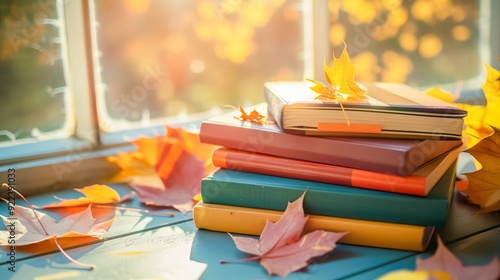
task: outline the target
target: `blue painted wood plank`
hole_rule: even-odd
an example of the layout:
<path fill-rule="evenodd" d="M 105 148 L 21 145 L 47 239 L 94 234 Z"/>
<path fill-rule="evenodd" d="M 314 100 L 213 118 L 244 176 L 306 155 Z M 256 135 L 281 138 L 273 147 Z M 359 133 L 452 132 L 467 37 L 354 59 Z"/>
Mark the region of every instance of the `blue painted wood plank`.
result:
<path fill-rule="evenodd" d="M 265 269 L 257 262 L 220 264 L 220 260 L 239 260 L 247 255 L 237 250 L 228 234 L 196 229 L 191 221 L 176 225 L 163 227 L 111 240 L 94 245 L 73 249 L 67 251 L 71 256 L 83 263 L 96 264 L 96 269 L 92 271 L 81 269 L 72 264 L 60 253 L 56 253 L 37 257 L 16 262 L 17 273 L 8 272 L 9 263 L 0 266 L 1 273 L 11 279 L 28 279 L 34 276 L 42 276 L 71 275 L 76 279 L 220 279 L 278 279 L 279 277 L 267 275 Z M 340 244 L 335 250 L 326 256 L 314 259 L 307 270 L 291 274 L 289 278 L 310 279 L 340 279 L 346 275 L 350 275 L 358 271 L 394 261 L 415 254 L 411 252 L 344 245 Z M 7 257 L 3 255 L 0 259 Z"/>
<path fill-rule="evenodd" d="M 495 255 L 500 259 L 500 227 L 498 227 L 493 229 L 447 245 L 448 249 L 459 258 L 463 265 L 485 265 L 493 259 Z M 427 252 L 408 257 L 402 260 L 391 263 L 384 266 L 361 273 L 355 275 L 346 279 L 352 280 L 375 279 L 389 272 L 400 269 L 414 270 L 417 256 L 424 259 L 430 257 L 435 251 L 435 245 L 433 248 Z"/>
<path fill-rule="evenodd" d="M 194 236 L 191 254 L 191 259 L 207 264 L 207 269 L 200 279 L 275 279 L 280 277 L 270 277 L 262 266 L 257 261 L 238 263 L 232 263 L 220 264 L 220 260 L 231 261 L 236 261 L 249 256 L 237 249 L 228 234 L 204 230 L 198 230 Z M 338 244 L 336 248 L 330 253 L 324 256 L 313 259 L 306 271 L 295 272 L 288 277 L 292 279 L 340 279 L 346 275 L 349 275 L 363 269 L 366 269 L 412 255 L 412 252 L 373 248 L 367 247 Z"/>

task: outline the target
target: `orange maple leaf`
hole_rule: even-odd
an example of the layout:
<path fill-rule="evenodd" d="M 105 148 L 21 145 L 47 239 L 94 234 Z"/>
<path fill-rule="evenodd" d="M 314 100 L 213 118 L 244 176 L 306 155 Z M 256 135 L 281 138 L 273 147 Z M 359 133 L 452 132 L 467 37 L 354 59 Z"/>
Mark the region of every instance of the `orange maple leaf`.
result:
<path fill-rule="evenodd" d="M 158 206 L 173 207 L 183 212 L 189 211 L 193 204 L 193 199 L 199 192 L 199 186 L 202 178 L 214 169 L 210 162 L 211 154 L 214 146 L 201 142 L 198 134 L 186 131 L 182 128 L 175 128 L 167 126 L 165 135 L 160 135 L 153 137 L 141 137 L 131 142 L 138 148 L 133 152 L 120 154 L 110 159 L 115 162 L 121 168 L 121 172 L 110 180 L 116 182 L 128 182 L 138 193 L 139 199 L 145 204 Z"/>
<path fill-rule="evenodd" d="M 309 216 L 304 216 L 303 206 L 302 206 L 306 191 L 298 199 L 293 202 L 289 203 L 281 218 L 275 223 L 267 220 L 261 236 L 258 240 L 252 237 L 238 236 L 234 236 L 230 234 L 237 248 L 242 251 L 256 256 L 244 259 L 245 260 L 260 260 L 261 265 L 265 268 L 270 275 L 275 274 L 285 278 L 290 273 L 306 267 L 310 258 L 317 257 L 326 254 L 334 249 L 338 240 L 344 236 L 348 232 L 340 233 L 329 232 L 322 230 L 316 230 L 301 237 L 302 231 Z M 222 263 L 227 263 L 227 261 L 222 261 Z"/>
<path fill-rule="evenodd" d="M 239 110 L 241 114 L 241 116 L 237 117 L 235 116 L 236 119 L 243 121 L 247 121 L 258 124 L 269 124 L 274 123 L 273 121 L 269 121 L 266 116 L 260 113 L 254 108 L 250 113 L 246 113 L 245 109 L 240 104 Z"/>
<path fill-rule="evenodd" d="M 467 194 L 471 202 L 480 206 L 479 213 L 485 213 L 493 211 L 500 210 L 500 133 L 500 129 L 498 128 L 492 127 L 494 133 L 482 140 L 467 151 L 470 154 L 480 163 L 481 167 L 479 170 L 469 173 L 465 173 L 469 182 L 467 188 L 462 191 Z"/>

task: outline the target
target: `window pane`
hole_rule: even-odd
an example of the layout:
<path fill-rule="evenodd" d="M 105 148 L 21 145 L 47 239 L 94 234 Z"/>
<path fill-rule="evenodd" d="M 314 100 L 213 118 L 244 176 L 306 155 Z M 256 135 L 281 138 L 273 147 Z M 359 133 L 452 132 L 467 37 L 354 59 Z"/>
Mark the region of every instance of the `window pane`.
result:
<path fill-rule="evenodd" d="M 485 47 L 481 38 L 484 26 L 480 26 L 480 1 L 460 0 L 445 0 L 441 1 L 423 0 L 376 1 L 364 0 L 329 0 L 329 7 L 331 15 L 330 42 L 334 50 L 341 50 L 343 38 L 348 46 L 349 52 L 356 64 L 356 77 L 358 81 L 371 81 L 402 82 L 422 87 L 440 84 L 462 82 L 477 77 L 483 69 L 482 63 L 487 62 L 481 55 L 481 47 Z"/>
<path fill-rule="evenodd" d="M 98 103 L 101 126 L 104 130 L 112 131 L 133 127 L 133 123 L 148 124 L 151 120 L 166 117 L 174 118 L 195 113 L 209 111 L 223 104 L 235 106 L 263 102 L 263 82 L 270 80 L 285 80 L 302 79 L 304 70 L 301 0 L 275 0 L 271 1 L 253 0 L 193 0 L 189 1 L 165 0 L 94 0 L 97 49 L 97 63 Z"/>
<path fill-rule="evenodd" d="M 22 139 L 44 139 L 60 137 L 65 137 L 71 134 L 71 124 L 67 105 L 66 83 L 64 75 L 64 69 L 61 32 L 62 21 L 58 11 L 57 0 L 43 0 L 41 1 L 0 1 L 0 8 L 0 145 L 10 144 Z"/>

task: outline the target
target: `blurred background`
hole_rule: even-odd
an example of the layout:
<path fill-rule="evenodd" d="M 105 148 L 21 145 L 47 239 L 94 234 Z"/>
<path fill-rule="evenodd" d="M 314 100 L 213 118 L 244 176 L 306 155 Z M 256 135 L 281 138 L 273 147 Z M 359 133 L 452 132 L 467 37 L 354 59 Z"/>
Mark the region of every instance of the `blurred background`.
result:
<path fill-rule="evenodd" d="M 330 0 L 319 10 L 310 9 L 311 1 L 287 0 L 90 0 L 90 29 L 92 36 L 92 57 L 97 107 L 101 131 L 110 132 L 151 125 L 156 120 L 165 123 L 170 119 L 186 119 L 199 113 L 220 111 L 222 105 L 252 105 L 263 101 L 263 83 L 272 80 L 301 80 L 312 77 L 310 55 L 312 45 L 321 44 L 328 49 L 327 61 L 340 54 L 345 44 L 356 67 L 356 80 L 360 82 L 400 82 L 425 89 L 437 85 L 451 85 L 455 88 L 479 87 L 484 81 L 485 54 L 489 54 L 487 35 L 490 27 L 488 1 L 450 0 Z M 45 139 L 47 135 L 55 137 L 70 137 L 74 131 L 74 111 L 67 73 L 69 67 L 79 67 L 68 63 L 65 25 L 71 22 L 72 18 L 64 18 L 64 1 L 50 0 L 1 0 L 0 5 L 0 145 L 8 145 L 23 139 Z M 306 27 L 320 19 L 329 31 L 315 39 Z M 316 15 L 327 14 L 326 19 Z"/>

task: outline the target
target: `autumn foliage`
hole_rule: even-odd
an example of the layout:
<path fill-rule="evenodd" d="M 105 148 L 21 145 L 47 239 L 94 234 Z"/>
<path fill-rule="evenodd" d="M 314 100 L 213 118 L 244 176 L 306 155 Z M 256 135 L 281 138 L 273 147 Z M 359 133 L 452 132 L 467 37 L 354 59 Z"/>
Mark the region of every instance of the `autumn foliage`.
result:
<path fill-rule="evenodd" d="M 289 203 L 285 211 L 280 219 L 274 223 L 268 220 L 259 239 L 243 236 L 234 236 L 230 234 L 237 248 L 242 251 L 256 256 L 245 259 L 247 260 L 260 260 L 261 265 L 267 270 L 268 274 L 275 274 L 285 278 L 291 272 L 298 270 L 307 266 L 309 259 L 323 255 L 331 251 L 335 248 L 337 241 L 344 236 L 347 232 L 341 233 L 337 233 L 320 230 L 314 231 L 302 236 L 302 231 L 309 216 L 305 216 L 302 205 L 306 192 L 300 197 L 293 202 Z"/>
<path fill-rule="evenodd" d="M 190 212 L 194 202 L 193 198 L 200 192 L 201 179 L 205 177 L 213 168 L 210 164 L 210 157 L 214 146 L 200 142 L 198 134 L 186 131 L 182 128 L 175 128 L 166 126 L 166 134 L 153 137 L 141 137 L 132 141 L 138 150 L 127 153 L 121 153 L 109 159 L 120 167 L 121 172 L 111 179 L 112 182 L 125 182 L 131 185 L 143 203 L 156 206 L 173 207 L 182 212 Z"/>
<path fill-rule="evenodd" d="M 357 101 L 365 99 L 366 92 L 362 89 L 359 86 L 355 81 L 355 67 L 351 60 L 347 51 L 347 46 L 345 46 L 339 58 L 333 57 L 333 66 L 330 68 L 326 62 L 324 62 L 324 70 L 325 78 L 328 84 L 327 87 L 320 82 L 309 79 L 307 79 L 315 84 L 311 89 L 320 95 L 317 97 L 322 100 L 345 102 L 343 101 Z"/>

